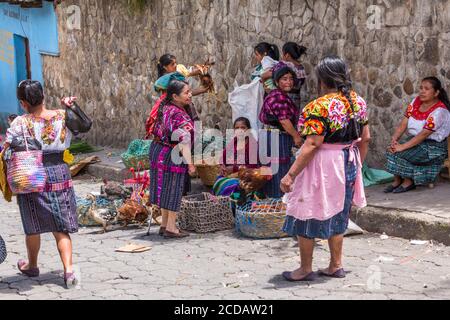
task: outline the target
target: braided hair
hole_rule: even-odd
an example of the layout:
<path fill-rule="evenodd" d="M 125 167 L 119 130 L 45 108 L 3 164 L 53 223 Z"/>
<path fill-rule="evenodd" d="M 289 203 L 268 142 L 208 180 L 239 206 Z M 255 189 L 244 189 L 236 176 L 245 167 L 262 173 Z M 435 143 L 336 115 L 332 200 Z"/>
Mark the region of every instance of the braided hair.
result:
<path fill-rule="evenodd" d="M 186 81 L 172 80 L 169 84 L 167 90 L 167 95 L 165 99 L 162 102 L 158 110 L 158 114 L 157 119 L 158 122 L 162 121 L 164 108 L 167 105 L 173 102 L 173 95 L 180 95 L 188 84 Z"/>
<path fill-rule="evenodd" d="M 427 77 L 422 80 L 422 82 L 428 82 L 432 84 L 433 88 L 435 91 L 439 91 L 439 94 L 438 98 L 441 102 L 445 104 L 448 110 L 450 111 L 450 103 L 448 95 L 446 91 L 443 87 L 441 82 L 438 78 L 434 77 Z"/>
<path fill-rule="evenodd" d="M 354 112 L 356 108 L 355 101 L 352 99 L 351 94 L 353 88 L 349 70 L 345 62 L 339 56 L 327 56 L 320 61 L 317 67 L 316 71 L 319 82 L 330 88 L 335 88 L 345 97 L 350 105 L 352 114 L 350 116 L 351 119 L 350 124 L 353 131 L 350 135 L 356 139 L 361 135 L 359 126 L 354 116 Z"/>

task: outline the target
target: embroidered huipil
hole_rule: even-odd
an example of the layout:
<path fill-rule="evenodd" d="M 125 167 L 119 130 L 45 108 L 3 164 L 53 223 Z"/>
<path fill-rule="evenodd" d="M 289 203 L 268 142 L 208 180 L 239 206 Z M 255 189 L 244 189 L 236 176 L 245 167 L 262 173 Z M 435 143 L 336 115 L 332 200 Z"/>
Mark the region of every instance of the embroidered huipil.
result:
<path fill-rule="evenodd" d="M 62 152 L 70 147 L 73 134 L 65 125 L 65 110 L 56 110 L 57 114 L 49 119 L 45 119 L 31 115 L 31 114 L 24 115 L 17 118 L 12 122 L 11 127 L 7 130 L 6 139 L 6 143 L 11 143 L 14 137 L 18 138 L 23 137 L 23 131 L 26 137 L 33 137 L 41 143 L 43 151 L 60 151 Z"/>
<path fill-rule="evenodd" d="M 427 138 L 439 142 L 445 141 L 450 134 L 450 113 L 445 104 L 440 101 L 426 112 L 421 112 L 420 107 L 422 103 L 421 99 L 418 96 L 408 107 L 405 115 L 408 119 L 408 127 L 407 131 L 409 135 L 416 136 L 425 129 L 434 132 Z"/>
<path fill-rule="evenodd" d="M 342 94 L 329 94 L 314 101 L 306 106 L 299 122 L 299 130 L 303 136 L 316 135 L 324 136 L 324 143 L 307 166 L 296 179 L 291 193 L 286 196 L 287 208 L 287 215 L 302 221 L 313 219 L 321 221 L 325 221 L 342 212 L 344 208 L 346 179 L 343 149 L 349 149 L 350 154 L 349 161 L 355 163 L 357 168 L 357 176 L 353 201 L 356 206 L 361 207 L 366 206 L 366 202 L 361 171 L 362 166 L 359 151 L 356 146 L 357 138 L 354 134 L 350 119 L 354 118 L 359 130 L 362 131 L 362 127 L 368 124 L 366 102 L 353 91 L 351 96 L 355 106 L 353 112 L 350 105 Z"/>

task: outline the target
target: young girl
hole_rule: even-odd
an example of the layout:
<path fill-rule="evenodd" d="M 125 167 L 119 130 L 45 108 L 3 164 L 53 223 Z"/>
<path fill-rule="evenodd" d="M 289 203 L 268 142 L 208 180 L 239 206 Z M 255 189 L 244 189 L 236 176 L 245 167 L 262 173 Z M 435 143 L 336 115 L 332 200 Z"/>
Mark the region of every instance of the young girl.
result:
<path fill-rule="evenodd" d="M 241 117 L 236 120 L 234 124 L 235 136 L 232 141 L 228 144 L 223 153 L 223 171 L 224 175 L 232 174 L 239 172 L 240 168 L 243 167 L 250 169 L 258 168 L 258 143 L 250 132 L 251 128 L 250 122 L 247 118 Z"/>
<path fill-rule="evenodd" d="M 253 81 L 256 77 L 260 77 L 268 71 L 272 70 L 272 68 L 276 66 L 279 61 L 280 57 L 279 48 L 275 45 L 264 42 L 260 42 L 254 49 L 255 57 L 258 63 L 258 65 L 252 75 L 252 79 Z M 267 93 L 272 90 L 277 89 L 272 79 L 270 78 L 263 79 L 264 87 Z"/>

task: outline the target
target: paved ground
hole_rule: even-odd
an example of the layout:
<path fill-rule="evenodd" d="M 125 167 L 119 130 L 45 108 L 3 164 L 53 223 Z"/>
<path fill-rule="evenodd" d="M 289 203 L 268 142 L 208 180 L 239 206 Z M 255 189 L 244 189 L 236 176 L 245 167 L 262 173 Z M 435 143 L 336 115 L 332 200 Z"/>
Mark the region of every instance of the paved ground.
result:
<path fill-rule="evenodd" d="M 81 286 L 77 289 L 68 290 L 63 287 L 62 270 L 53 239 L 49 235 L 43 236 L 42 253 L 40 259 L 42 276 L 38 279 L 30 280 L 18 274 L 15 264 L 18 259 L 25 257 L 26 253 L 18 209 L 15 204 L 7 204 L 0 199 L 0 233 L 7 241 L 9 252 L 8 260 L 0 266 L 0 299 L 254 299 L 450 299 L 450 248 L 438 244 L 413 245 L 407 240 L 392 238 L 383 241 L 379 235 L 371 234 L 346 239 L 345 247 L 345 266 L 350 273 L 345 280 L 331 280 L 321 279 L 316 282 L 297 284 L 285 283 L 280 276 L 280 272 L 295 268 L 298 262 L 297 249 L 292 239 L 260 241 L 240 238 L 231 231 L 207 235 L 195 235 L 187 240 L 175 241 L 165 241 L 156 235 L 156 228 L 148 238 L 144 229 L 115 230 L 105 234 L 97 234 L 98 229 L 85 229 L 74 236 L 75 262 L 81 273 Z M 150 245 L 153 250 L 140 254 L 115 253 L 115 249 L 130 243 Z M 328 250 L 325 243 L 318 242 L 315 257 L 315 268 L 327 266 Z M 76 188 L 80 195 L 92 190 L 97 190 L 98 185 L 85 181 L 76 181 Z"/>

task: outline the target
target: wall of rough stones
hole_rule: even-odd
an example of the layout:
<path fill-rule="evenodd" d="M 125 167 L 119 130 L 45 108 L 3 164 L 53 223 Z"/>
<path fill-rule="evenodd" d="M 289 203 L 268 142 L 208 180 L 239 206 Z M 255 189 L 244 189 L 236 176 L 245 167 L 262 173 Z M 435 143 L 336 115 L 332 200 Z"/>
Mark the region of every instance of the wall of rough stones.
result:
<path fill-rule="evenodd" d="M 217 125 L 222 129 L 230 126 L 231 111 L 227 103 L 227 95 L 234 85 L 248 82 L 251 71 L 253 46 L 261 40 L 275 43 L 280 46 L 286 41 L 295 41 L 309 47 L 309 54 L 303 60 L 309 76 L 304 102 L 317 96 L 317 86 L 313 71 L 319 59 L 326 54 L 334 53 L 343 56 L 350 64 L 356 89 L 369 103 L 373 137 L 369 164 L 378 167 L 384 163 L 384 151 L 394 127 L 402 117 L 403 110 L 416 94 L 421 77 L 437 74 L 450 89 L 450 1 L 446 0 L 333 0 L 150 0 L 142 12 L 131 11 L 126 0 L 65 0 L 58 8 L 61 57 L 44 57 L 46 88 L 51 104 L 57 104 L 57 97 L 68 93 L 78 95 L 86 109 L 95 119 L 94 129 L 86 136 L 92 143 L 100 145 L 126 146 L 129 141 L 144 134 L 144 122 L 149 109 L 148 95 L 156 75 L 156 64 L 159 56 L 168 52 L 175 54 L 179 62 L 188 65 L 210 59 L 216 62 L 213 72 L 218 96 L 196 98 L 196 105 L 203 121 L 210 127 Z M 72 5 L 81 7 L 81 26 L 79 30 L 68 27 L 68 19 L 73 18 L 67 9 Z"/>

